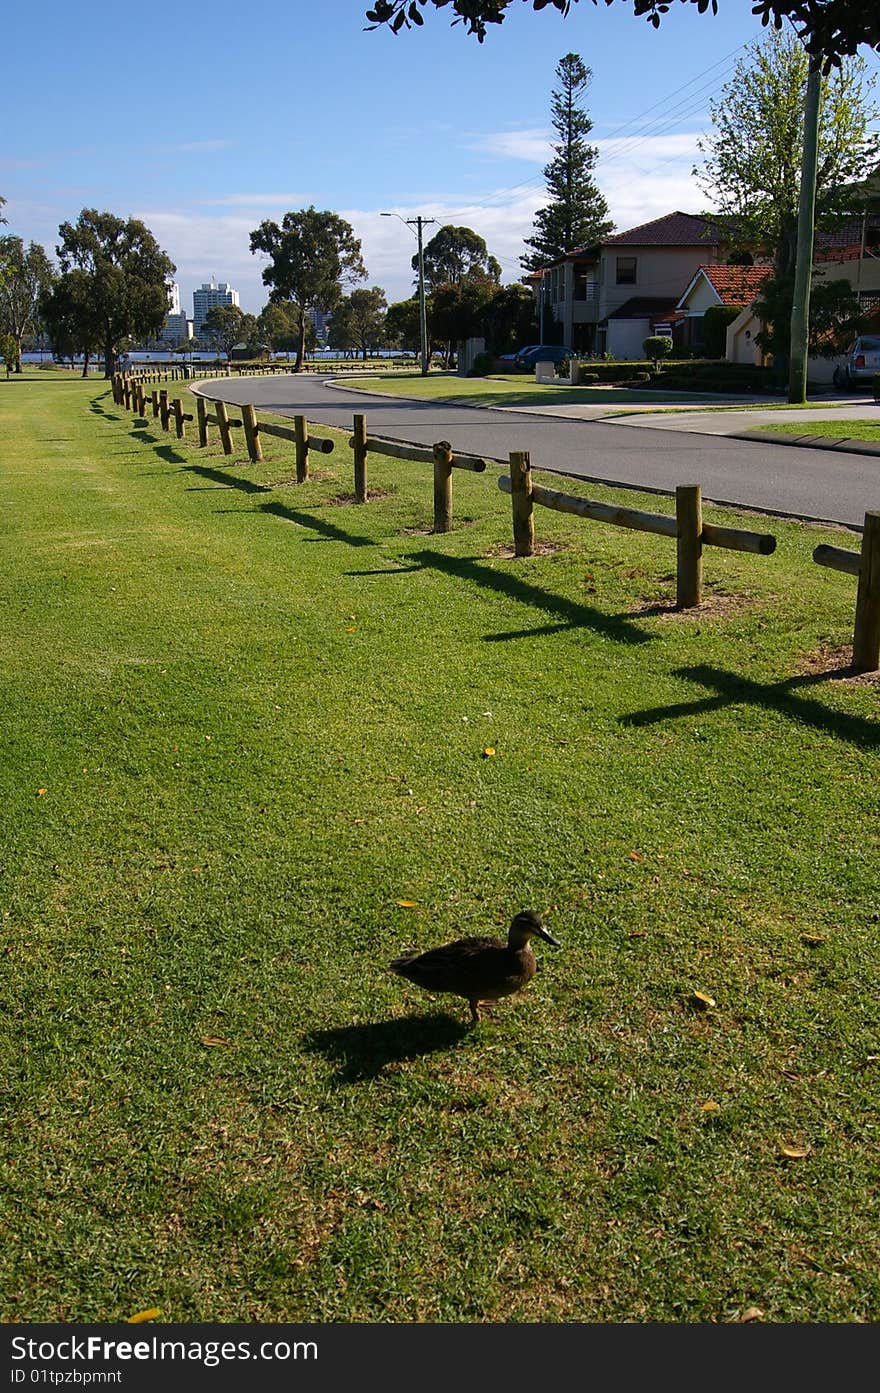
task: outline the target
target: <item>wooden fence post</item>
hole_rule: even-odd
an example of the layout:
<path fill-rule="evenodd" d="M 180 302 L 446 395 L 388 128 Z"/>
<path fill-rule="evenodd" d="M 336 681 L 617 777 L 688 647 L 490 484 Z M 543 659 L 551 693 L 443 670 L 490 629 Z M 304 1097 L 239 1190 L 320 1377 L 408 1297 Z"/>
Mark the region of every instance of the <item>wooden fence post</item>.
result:
<path fill-rule="evenodd" d="M 353 420 L 354 485 L 356 502 L 361 503 L 365 502 L 367 497 L 366 476 L 367 451 L 366 444 L 367 435 L 365 414 L 355 414 Z"/>
<path fill-rule="evenodd" d="M 530 457 L 528 452 L 511 452 L 509 456 L 514 542 L 515 557 L 530 556 L 534 554 L 534 537 L 533 504 L 530 465 Z"/>
<path fill-rule="evenodd" d="M 158 389 L 154 388 L 151 394 L 152 413 L 154 418 L 158 417 L 160 413 L 159 394 Z"/>
<path fill-rule="evenodd" d="M 262 461 L 263 457 L 255 408 L 252 404 L 245 404 L 241 406 L 243 427 L 250 461 L 255 463 Z"/>
<path fill-rule="evenodd" d="M 182 403 L 179 398 L 175 398 L 173 405 L 177 438 L 181 439 L 185 437 L 185 432 L 184 415 L 182 407 Z"/>
<path fill-rule="evenodd" d="M 207 447 L 209 443 L 208 436 L 207 415 L 207 411 L 204 400 L 201 396 L 197 396 L 196 401 L 199 443 L 200 447 Z"/>
<path fill-rule="evenodd" d="M 865 672 L 877 670 L 880 665 L 880 512 L 865 513 L 858 583 L 853 644 L 853 667 L 856 671 Z"/>
<path fill-rule="evenodd" d="M 160 415 L 162 430 L 169 431 L 169 418 L 170 412 L 167 389 L 162 388 L 159 393 Z"/>
<path fill-rule="evenodd" d="M 702 520 L 701 489 L 699 485 L 676 486 L 677 552 L 677 607 L 684 608 L 699 606 L 702 598 Z"/>
<path fill-rule="evenodd" d="M 433 529 L 434 533 L 446 533 L 452 530 L 452 451 L 450 441 L 441 441 L 433 444 L 434 462 L 434 520 Z"/>
<path fill-rule="evenodd" d="M 300 415 L 294 415 L 296 465 L 296 474 L 297 482 L 301 483 L 308 479 L 308 446 L 306 417 Z"/>
<path fill-rule="evenodd" d="M 218 399 L 216 403 L 216 412 L 223 450 L 225 455 L 232 455 L 233 449 L 231 430 L 226 403 Z"/>

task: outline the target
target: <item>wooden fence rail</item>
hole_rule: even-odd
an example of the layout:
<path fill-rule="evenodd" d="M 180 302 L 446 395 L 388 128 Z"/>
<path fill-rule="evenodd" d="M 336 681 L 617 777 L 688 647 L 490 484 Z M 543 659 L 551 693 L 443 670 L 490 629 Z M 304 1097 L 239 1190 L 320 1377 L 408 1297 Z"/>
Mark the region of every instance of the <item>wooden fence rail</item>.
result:
<path fill-rule="evenodd" d="M 702 494 L 699 484 L 675 487 L 676 516 L 652 513 L 570 495 L 532 482 L 529 453 L 513 451 L 509 457 L 510 474 L 498 477 L 498 488 L 511 495 L 515 556 L 526 557 L 534 554 L 534 505 L 538 505 L 599 522 L 676 539 L 677 547 L 676 603 L 681 609 L 699 606 L 702 601 L 702 556 L 705 545 L 768 556 L 776 549 L 776 538 L 771 534 L 702 522 Z M 814 548 L 814 562 L 858 577 L 853 644 L 853 669 L 864 673 L 880 670 L 880 512 L 866 512 L 860 553 L 824 544 Z M 447 440 L 422 447 L 368 435 L 365 415 L 353 417 L 353 432 L 348 442 L 354 454 L 355 498 L 360 503 L 367 501 L 367 458 L 371 454 L 434 465 L 434 532 L 449 532 L 452 526 L 451 474 L 454 467 L 484 473 L 488 462 L 485 458 L 455 453 Z M 255 463 L 262 459 L 261 435 L 291 441 L 295 446 L 297 483 L 308 479 L 308 452 L 330 453 L 334 447 L 333 439 L 310 434 L 305 416 L 295 415 L 293 428 L 258 420 L 254 405 L 243 404 L 241 418 L 230 417 L 226 403 L 218 398 L 209 412 L 205 398 L 196 395 L 199 446 L 209 445 L 208 426 L 217 426 L 225 455 L 234 454 L 232 428 L 244 429 L 249 458 Z M 185 438 L 185 423 L 195 418 L 184 411 L 180 400 L 169 401 L 167 389 L 153 389 L 149 399 L 144 390 L 145 375 L 135 379 L 119 372 L 110 380 L 114 401 L 146 418 L 148 404 L 167 432 L 173 417 L 177 438 Z"/>
<path fill-rule="evenodd" d="M 534 529 L 533 510 L 535 504 L 617 526 L 674 538 L 677 542 L 677 603 L 680 608 L 696 607 L 702 602 L 702 549 L 707 544 L 745 552 L 767 555 L 775 550 L 776 540 L 773 535 L 703 523 L 700 485 L 677 486 L 676 491 L 676 516 L 650 513 L 621 506 L 604 504 L 533 484 L 528 452 L 515 452 L 510 455 L 510 474 L 498 477 L 498 488 L 511 495 L 515 556 L 531 556 L 534 552 Z"/>
<path fill-rule="evenodd" d="M 357 414 L 353 417 L 353 433 L 349 440 L 354 456 L 354 481 L 356 502 L 363 503 L 367 498 L 367 458 L 369 453 L 409 461 L 432 463 L 434 468 L 434 533 L 450 532 L 452 525 L 452 504 L 451 473 L 454 467 L 480 473 L 485 471 L 487 462 L 485 458 L 453 452 L 450 442 L 440 440 L 427 448 L 367 435 L 366 416 Z"/>
<path fill-rule="evenodd" d="M 859 577 L 858 582 L 853 639 L 852 667 L 856 672 L 872 672 L 880 669 L 880 512 L 866 512 L 860 553 L 828 545 L 818 545 L 812 553 L 815 563 Z"/>

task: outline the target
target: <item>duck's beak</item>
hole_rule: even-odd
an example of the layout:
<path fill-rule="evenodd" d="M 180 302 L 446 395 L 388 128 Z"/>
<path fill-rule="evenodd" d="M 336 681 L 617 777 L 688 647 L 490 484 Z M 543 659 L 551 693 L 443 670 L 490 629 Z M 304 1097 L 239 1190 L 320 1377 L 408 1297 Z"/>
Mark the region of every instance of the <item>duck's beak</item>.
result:
<path fill-rule="evenodd" d="M 538 931 L 541 938 L 548 943 L 554 946 L 562 946 L 559 940 L 555 938 L 545 926 L 542 923 Z"/>

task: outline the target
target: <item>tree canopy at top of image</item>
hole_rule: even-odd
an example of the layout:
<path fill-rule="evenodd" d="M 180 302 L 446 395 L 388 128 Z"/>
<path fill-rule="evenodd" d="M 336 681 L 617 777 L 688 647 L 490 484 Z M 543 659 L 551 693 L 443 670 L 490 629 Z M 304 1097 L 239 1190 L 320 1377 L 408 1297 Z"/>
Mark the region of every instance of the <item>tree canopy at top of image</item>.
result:
<path fill-rule="evenodd" d="M 763 24 L 781 28 L 785 21 L 790 21 L 808 52 L 820 58 L 826 71 L 839 63 L 842 57 L 854 55 L 861 44 L 880 50 L 880 9 L 874 0 L 754 0 L 751 12 L 760 17 Z M 394 31 L 424 24 L 423 10 L 431 3 L 436 9 L 451 5 L 454 15 L 453 23 L 465 23 L 468 32 L 483 42 L 489 24 L 500 24 L 513 0 L 377 0 L 365 14 L 371 28 L 386 24 Z M 644 17 L 656 28 L 670 8 L 673 0 L 630 0 L 635 15 Z M 531 0 L 533 9 L 539 11 L 551 7 L 565 16 L 579 0 Z M 695 4 L 702 15 L 709 10 L 717 14 L 719 0 L 680 0 L 680 4 Z M 608 6 L 616 0 L 603 0 Z"/>

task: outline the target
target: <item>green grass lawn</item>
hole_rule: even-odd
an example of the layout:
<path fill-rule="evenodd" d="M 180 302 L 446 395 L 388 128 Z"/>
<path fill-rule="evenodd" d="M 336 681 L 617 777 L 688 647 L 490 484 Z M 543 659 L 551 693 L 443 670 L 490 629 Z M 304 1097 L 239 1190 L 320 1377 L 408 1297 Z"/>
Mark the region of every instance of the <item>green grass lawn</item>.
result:
<path fill-rule="evenodd" d="M 820 420 L 808 422 L 775 422 L 763 425 L 761 429 L 775 433 L 791 435 L 812 435 L 836 438 L 880 442 L 880 422 L 875 421 L 871 422 L 857 419 L 845 420 Z"/>
<path fill-rule="evenodd" d="M 510 501 L 486 475 L 454 474 L 454 532 L 432 536 L 429 467 L 371 457 L 369 503 L 354 505 L 346 435 L 297 487 L 290 448 L 275 440 L 260 466 L 181 442 L 115 406 L 106 383 L 37 375 L 0 385 L 3 474 L 2 1044 L 0 1318 L 28 1322 L 114 1322 L 153 1305 L 173 1322 L 728 1322 L 757 1307 L 767 1322 L 872 1322 L 880 1317 L 878 1188 L 880 686 L 847 672 L 856 582 L 811 562 L 818 541 L 858 547 L 854 534 L 706 509 L 708 520 L 774 531 L 779 545 L 770 558 L 706 549 L 704 608 L 674 612 L 674 543 L 541 510 L 537 556 L 510 557 Z M 464 1002 L 426 997 L 385 970 L 389 958 L 466 933 L 501 932 L 520 907 L 544 909 L 561 948 L 538 945 L 541 970 L 527 991 L 471 1030 Z M 566 490 L 657 512 L 672 501 L 565 481 Z"/>
<path fill-rule="evenodd" d="M 577 404 L 619 406 L 624 407 L 642 403 L 657 404 L 659 410 L 667 403 L 685 404 L 693 401 L 695 394 L 667 391 L 662 393 L 636 388 L 605 386 L 570 386 L 560 379 L 558 383 L 536 384 L 533 374 L 516 373 L 494 375 L 490 377 L 461 377 L 455 372 L 433 371 L 426 376 L 416 372 L 403 372 L 394 375 L 393 385 L 382 375 L 370 375 L 369 371 L 355 383 L 359 390 L 380 392 L 387 390 L 398 396 L 418 397 L 433 400 L 463 400 L 472 406 L 544 406 Z M 717 394 L 696 394 L 705 404 L 729 403 L 731 399 Z"/>
<path fill-rule="evenodd" d="M 816 411 L 820 418 L 809 423 L 810 434 L 880 441 L 880 424 L 861 421 L 821 421 L 821 412 L 829 404 L 814 400 L 798 406 L 772 399 L 737 398 L 730 395 L 645 390 L 640 388 L 593 386 L 571 387 L 563 383 L 537 385 L 532 378 L 520 374 L 502 375 L 489 378 L 462 378 L 453 373 L 433 372 L 427 376 L 404 372 L 392 385 L 381 376 L 358 378 L 357 389 L 381 393 L 384 389 L 395 395 L 464 401 L 473 406 L 544 407 L 577 405 L 608 406 L 607 417 L 631 415 L 635 406 L 654 405 L 659 414 L 688 408 L 705 411 L 776 411 L 782 415 L 789 410 L 803 410 L 805 406 Z M 781 420 L 761 428 L 780 433 L 806 434 L 803 422 L 785 422 Z"/>

